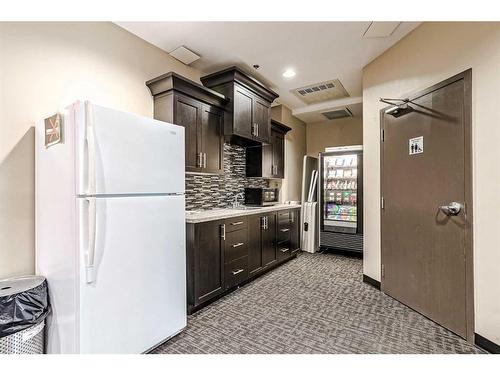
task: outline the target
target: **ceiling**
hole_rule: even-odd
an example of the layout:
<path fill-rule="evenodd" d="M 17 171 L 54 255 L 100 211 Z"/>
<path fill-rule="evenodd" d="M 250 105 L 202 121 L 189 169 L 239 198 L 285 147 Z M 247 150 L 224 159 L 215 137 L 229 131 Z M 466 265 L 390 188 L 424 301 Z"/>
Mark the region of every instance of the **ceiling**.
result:
<path fill-rule="evenodd" d="M 236 65 L 253 75 L 280 95 L 275 104 L 284 104 L 290 107 L 295 115 L 307 122 L 317 121 L 321 120 L 321 112 L 343 106 L 346 100 L 352 105 L 361 104 L 362 88 L 362 68 L 420 24 L 416 22 L 403 22 L 387 37 L 368 38 L 362 37 L 372 22 L 118 22 L 117 24 L 134 34 L 168 52 L 183 45 L 202 57 L 189 65 L 207 74 L 232 65 Z M 350 97 L 317 104 L 308 105 L 290 91 L 297 88 L 337 78 L 340 80 Z M 297 74 L 291 78 L 286 78 L 281 75 L 287 69 L 293 69 Z M 261 65 L 258 70 L 253 69 L 254 64 Z M 356 114 L 362 113 L 356 105 Z"/>

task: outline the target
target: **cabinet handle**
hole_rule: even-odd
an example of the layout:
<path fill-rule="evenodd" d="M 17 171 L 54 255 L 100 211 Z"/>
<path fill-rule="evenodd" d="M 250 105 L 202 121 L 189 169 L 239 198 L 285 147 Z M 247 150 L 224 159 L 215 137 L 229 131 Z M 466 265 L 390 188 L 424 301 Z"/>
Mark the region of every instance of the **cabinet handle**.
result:
<path fill-rule="evenodd" d="M 290 248 L 283 248 L 279 250 L 283 253 L 284 253 L 290 250 L 288 249 Z"/>
<path fill-rule="evenodd" d="M 290 212 L 291 217 L 290 218 L 290 222 L 293 223 L 294 223 L 294 212 L 292 212 L 294 211 Z"/>
<path fill-rule="evenodd" d="M 256 135 L 256 124 L 254 123 L 252 123 L 251 128 L 251 135 L 254 136 Z"/>
<path fill-rule="evenodd" d="M 203 168 L 206 168 L 206 163 L 207 157 L 206 153 L 202 153 L 203 157 Z"/>
<path fill-rule="evenodd" d="M 226 236 L 225 224 L 222 224 L 221 227 L 221 237 L 225 242 Z"/>
<path fill-rule="evenodd" d="M 239 222 L 234 222 L 230 224 L 234 226 L 236 225 L 240 225 L 244 223 L 243 221 L 237 221 Z"/>
<path fill-rule="evenodd" d="M 291 229 L 287 228 L 283 228 L 285 229 L 282 229 L 279 231 L 283 232 L 287 232 Z"/>
<path fill-rule="evenodd" d="M 239 247 L 244 245 L 245 244 L 241 242 L 239 243 L 233 244 L 232 247 L 234 248 Z"/>
<path fill-rule="evenodd" d="M 259 125 L 257 122 L 256 127 L 256 133 L 258 134 L 256 134 L 258 138 L 259 134 Z"/>
<path fill-rule="evenodd" d="M 262 217 L 261 220 L 261 227 L 264 231 L 266 228 L 266 217 Z"/>
<path fill-rule="evenodd" d="M 244 271 L 244 269 L 237 269 L 239 270 L 231 271 L 231 272 L 233 276 L 238 274 Z"/>
<path fill-rule="evenodd" d="M 196 167 L 200 167 L 201 169 L 202 165 L 202 153 L 197 153 L 196 160 Z"/>

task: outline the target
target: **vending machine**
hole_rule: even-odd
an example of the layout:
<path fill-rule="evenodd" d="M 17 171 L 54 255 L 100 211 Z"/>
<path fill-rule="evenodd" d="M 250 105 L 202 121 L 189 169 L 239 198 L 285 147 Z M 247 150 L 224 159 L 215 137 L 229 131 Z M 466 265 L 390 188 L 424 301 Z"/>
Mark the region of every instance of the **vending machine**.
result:
<path fill-rule="evenodd" d="M 363 150 L 361 145 L 327 148 L 324 153 L 320 153 L 319 162 L 320 175 L 318 188 L 319 198 L 320 250 L 339 250 L 359 253 L 363 252 L 363 210 L 362 199 L 363 195 L 362 162 L 362 154 Z"/>

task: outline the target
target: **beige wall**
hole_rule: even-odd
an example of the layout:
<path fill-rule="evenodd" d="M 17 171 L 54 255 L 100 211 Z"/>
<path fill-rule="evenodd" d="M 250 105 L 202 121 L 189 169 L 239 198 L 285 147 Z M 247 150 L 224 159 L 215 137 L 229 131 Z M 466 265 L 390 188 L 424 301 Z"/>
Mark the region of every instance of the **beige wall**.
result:
<path fill-rule="evenodd" d="M 340 119 L 307 124 L 307 154 L 311 156 L 317 157 L 319 152 L 324 152 L 326 147 L 330 147 L 352 145 L 360 145 L 363 141 L 363 123 L 361 117 L 353 117 L 351 118 Z"/>
<path fill-rule="evenodd" d="M 381 97 L 399 97 L 413 91 L 423 89 L 464 70 L 472 68 L 473 133 L 474 247 L 475 331 L 500 345 L 500 218 L 500 168 L 498 164 L 500 157 L 500 113 L 498 109 L 500 93 L 500 23 L 425 23 L 363 69 L 363 130 L 364 152 L 364 230 L 365 236 L 364 273 L 380 281 L 380 217 L 379 200 L 380 196 L 379 111 L 384 105 L 377 100 Z"/>
<path fill-rule="evenodd" d="M 281 201 L 286 201 L 290 200 L 301 201 L 302 170 L 303 162 L 303 157 L 306 153 L 306 126 L 304 122 L 293 116 L 290 109 L 283 105 L 279 105 L 272 108 L 271 112 L 272 118 L 277 120 L 292 128 L 286 135 L 285 140 L 285 177 L 281 184 Z"/>
<path fill-rule="evenodd" d="M 34 135 L 32 126 L 35 121 L 54 112 L 77 99 L 89 99 L 103 105 L 152 117 L 152 98 L 144 82 L 149 79 L 172 70 L 194 80 L 199 80 L 199 72 L 182 64 L 163 51 L 147 43 L 115 25 L 110 23 L 0 23 L 0 247 L 0 278 L 34 272 Z"/>

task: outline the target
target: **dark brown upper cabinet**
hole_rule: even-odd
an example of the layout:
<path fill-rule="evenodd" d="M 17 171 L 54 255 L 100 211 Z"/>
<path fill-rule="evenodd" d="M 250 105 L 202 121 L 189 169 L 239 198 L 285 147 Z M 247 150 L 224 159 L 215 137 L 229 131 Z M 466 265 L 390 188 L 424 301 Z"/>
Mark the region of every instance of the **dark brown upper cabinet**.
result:
<path fill-rule="evenodd" d="M 224 95 L 209 89 L 176 74 L 171 72 L 146 82 L 154 98 L 154 118 L 185 127 L 185 163 L 187 172 L 197 172 L 223 174 L 224 110 L 228 100 Z"/>
<path fill-rule="evenodd" d="M 226 107 L 226 115 L 224 119 L 224 133 L 227 139 L 234 143 L 244 146 L 250 146 L 270 143 L 271 139 L 271 119 L 270 112 L 271 104 L 278 96 L 278 94 L 266 87 L 260 82 L 237 67 L 233 67 L 202 77 L 201 80 L 204 85 L 220 93 L 230 99 Z"/>
<path fill-rule="evenodd" d="M 261 145 L 249 147 L 246 148 L 246 177 L 252 177 L 275 178 L 284 178 L 285 160 L 284 150 L 285 134 L 292 129 L 291 128 L 275 120 L 271 121 L 270 143 L 265 145 Z"/>

